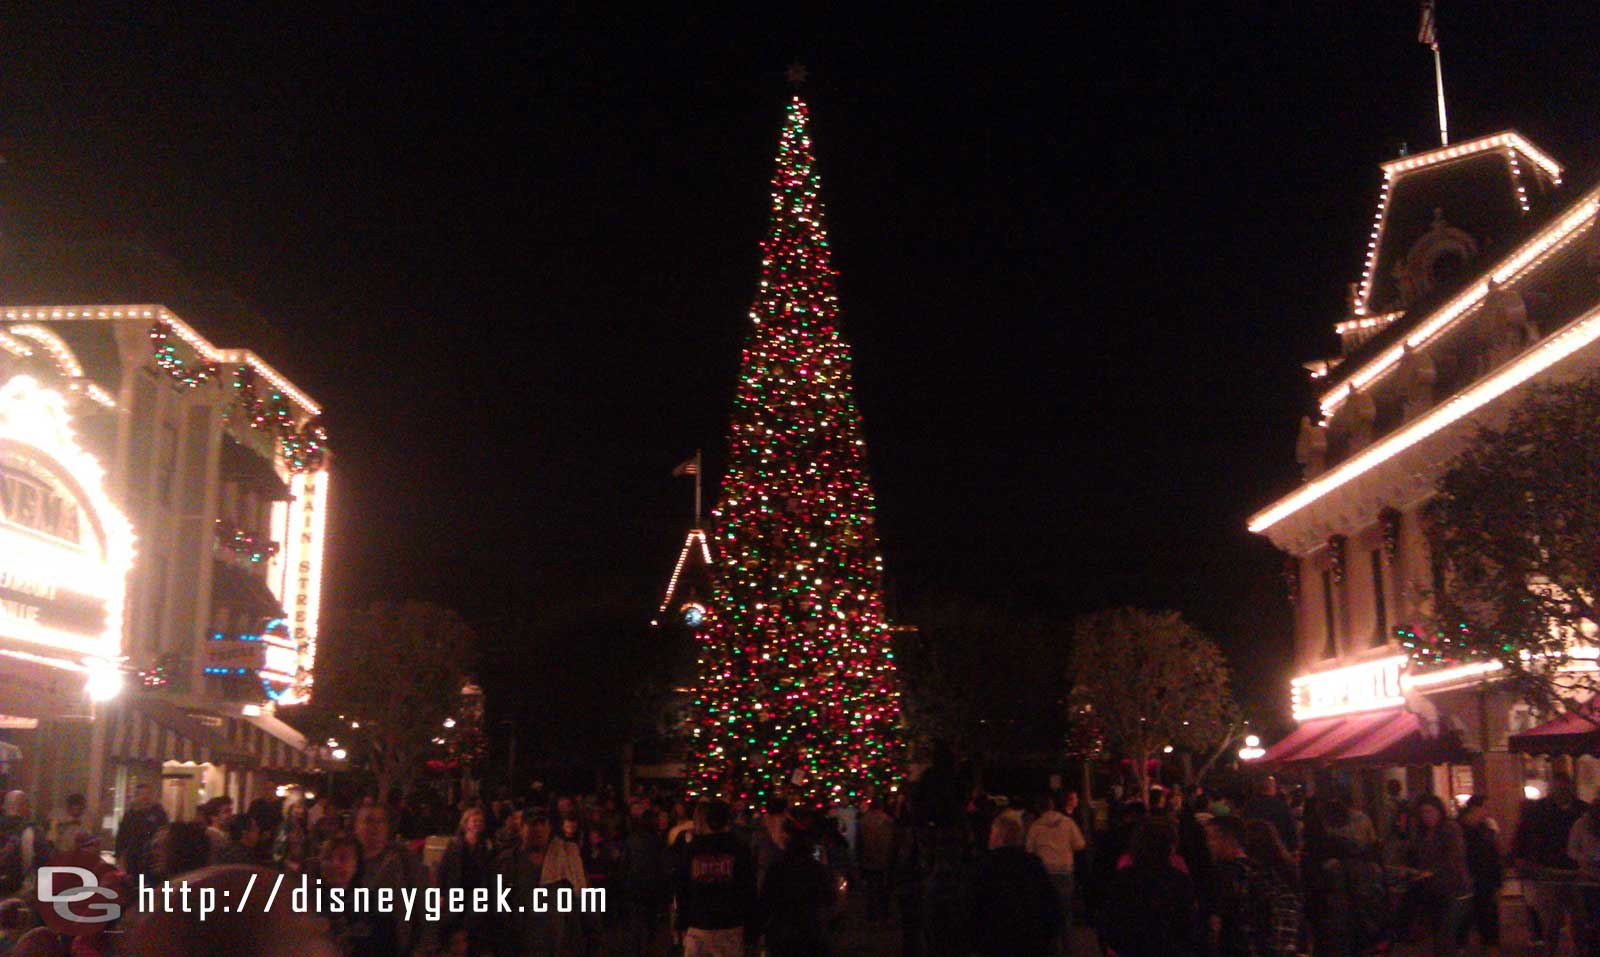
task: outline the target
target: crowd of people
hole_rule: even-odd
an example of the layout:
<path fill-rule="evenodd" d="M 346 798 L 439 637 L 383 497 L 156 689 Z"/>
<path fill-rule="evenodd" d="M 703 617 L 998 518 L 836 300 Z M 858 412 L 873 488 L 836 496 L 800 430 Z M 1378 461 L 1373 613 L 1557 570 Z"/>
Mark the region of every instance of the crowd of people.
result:
<path fill-rule="evenodd" d="M 1455 811 L 1432 794 L 1405 801 L 1396 782 L 1365 810 L 1341 792 L 1283 794 L 1269 776 L 1245 794 L 1174 788 L 1117 795 L 1094 815 L 1068 790 L 1020 800 L 987 795 L 937 760 L 915 783 L 854 807 L 822 809 L 775 798 L 752 810 L 713 800 L 688 802 L 644 789 L 628 795 L 498 797 L 448 806 L 421 801 L 259 799 L 238 810 L 226 796 L 204 802 L 187 820 L 170 820 L 147 785 L 136 786 L 106 854 L 77 794 L 47 821 L 35 821 L 25 793 L 6 794 L 0 827 L 0 956 L 223 953 L 312 954 L 321 957 L 753 957 L 833 955 L 847 898 L 857 901 L 852 915 L 907 957 L 1052 957 L 1092 939 L 1095 952 L 1121 957 L 1356 957 L 1410 938 L 1414 953 L 1452 954 L 1472 939 L 1488 954 L 1499 946 L 1500 886 L 1508 863 L 1521 875 L 1532 932 L 1553 947 L 1570 935 L 1576 955 L 1589 955 L 1600 942 L 1600 892 L 1585 889 L 1574 875 L 1600 876 L 1600 803 L 1583 805 L 1568 778 L 1555 777 L 1545 798 L 1527 803 L 1508 843 L 1477 796 Z M 314 903 L 309 912 L 199 917 L 151 906 L 130 888 L 176 882 L 236 889 L 252 876 L 281 874 L 329 889 L 431 889 L 490 900 L 502 886 L 519 906 L 539 891 L 603 891 L 601 908 L 447 912 L 436 916 Z M 90 931 L 40 924 L 34 877 L 45 863 L 80 866 L 123 893 L 124 917 Z M 442 850 L 424 838 L 453 831 Z"/>

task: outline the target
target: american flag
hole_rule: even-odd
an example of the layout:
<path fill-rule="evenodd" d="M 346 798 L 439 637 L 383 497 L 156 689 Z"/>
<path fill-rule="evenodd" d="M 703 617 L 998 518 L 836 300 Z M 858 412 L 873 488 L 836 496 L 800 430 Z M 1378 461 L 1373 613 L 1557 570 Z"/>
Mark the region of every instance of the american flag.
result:
<path fill-rule="evenodd" d="M 684 461 L 674 468 L 672 474 L 675 477 L 688 476 L 695 476 L 699 474 L 699 457 L 697 456 Z"/>
<path fill-rule="evenodd" d="M 1438 49 L 1436 26 L 1435 5 L 1434 0 L 1422 0 L 1418 38 L 1418 42 L 1435 50 Z"/>

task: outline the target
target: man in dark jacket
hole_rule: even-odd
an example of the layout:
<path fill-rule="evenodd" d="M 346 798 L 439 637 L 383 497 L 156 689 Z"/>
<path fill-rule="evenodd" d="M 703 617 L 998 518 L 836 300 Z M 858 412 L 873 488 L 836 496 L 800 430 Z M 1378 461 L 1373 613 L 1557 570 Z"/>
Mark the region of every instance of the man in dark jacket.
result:
<path fill-rule="evenodd" d="M 133 878 L 150 875 L 152 870 L 152 841 L 156 833 L 168 823 L 168 815 L 162 806 L 154 801 L 152 787 L 147 783 L 139 783 L 134 787 L 133 798 L 118 825 L 114 846 L 119 865 Z"/>
<path fill-rule="evenodd" d="M 1262 819 L 1273 825 L 1289 854 L 1294 854 L 1298 850 L 1299 839 L 1292 812 L 1286 799 L 1279 793 L 1276 779 L 1269 775 L 1260 781 L 1255 795 L 1246 804 L 1242 816 L 1247 819 Z"/>
<path fill-rule="evenodd" d="M 1563 930 L 1571 919 L 1576 950 L 1588 940 L 1590 923 L 1583 912 L 1578 892 L 1571 882 L 1571 872 L 1579 866 L 1567 854 L 1568 842 L 1573 826 L 1584 814 L 1586 807 L 1576 796 L 1576 790 L 1570 777 L 1559 772 L 1551 782 L 1547 796 L 1524 804 L 1514 837 L 1512 856 L 1520 875 L 1526 900 L 1536 916 L 1544 937 L 1552 952 L 1558 949 Z"/>
<path fill-rule="evenodd" d="M 675 929 L 684 936 L 684 957 L 743 957 L 745 929 L 753 915 L 755 900 L 754 868 L 749 847 L 728 832 L 732 812 L 725 802 L 711 801 L 705 808 L 703 817 L 704 827 L 689 845 L 676 877 L 677 916 Z"/>
<path fill-rule="evenodd" d="M 835 901 L 834 873 L 820 861 L 816 836 L 810 821 L 792 820 L 787 822 L 783 851 L 769 869 L 760 891 L 756 923 L 770 957 L 823 957 L 830 953 L 828 926 Z"/>
<path fill-rule="evenodd" d="M 994 820 L 990 836 L 991 849 L 981 857 L 972 885 L 973 913 L 972 931 L 974 952 L 985 957 L 1042 957 L 1051 953 L 1066 919 L 1059 898 L 1040 859 L 1022 848 L 1024 837 L 1020 819 L 1003 814 Z"/>

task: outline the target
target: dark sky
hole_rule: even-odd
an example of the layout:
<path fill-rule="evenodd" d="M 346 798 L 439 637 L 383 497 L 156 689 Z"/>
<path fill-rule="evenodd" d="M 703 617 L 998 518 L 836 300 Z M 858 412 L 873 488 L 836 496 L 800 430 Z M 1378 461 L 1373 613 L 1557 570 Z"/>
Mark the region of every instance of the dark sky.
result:
<path fill-rule="evenodd" d="M 809 16 L 808 5 L 781 4 L 733 19 L 689 9 L 591 17 L 571 7 L 489 12 L 467 5 L 214 4 L 177 14 L 135 5 L 26 4 L 0 22 L 1 233 L 135 236 L 260 305 L 296 347 L 267 357 L 325 403 L 337 457 L 329 600 L 350 605 L 384 595 L 436 598 L 493 627 L 506 616 L 648 618 L 686 524 L 689 490 L 668 471 L 698 446 L 720 462 L 791 59 L 804 60 L 848 338 L 853 344 L 893 599 L 902 608 L 941 595 L 1058 616 L 1113 603 L 1176 607 L 1225 640 L 1251 693 L 1280 701 L 1288 646 L 1277 556 L 1242 530 L 1245 517 L 1293 481 L 1292 436 L 1308 395 L 1299 361 L 1332 351 L 1346 284 L 1357 277 L 1384 158 L 1434 144 L 1431 57 L 1416 41 L 1416 3 L 1305 4 L 1095 5 L 1016 13 Z M 1572 167 L 1599 159 L 1600 45 L 1592 3 L 1440 3 L 1440 33 L 1457 139 L 1515 126 Z"/>

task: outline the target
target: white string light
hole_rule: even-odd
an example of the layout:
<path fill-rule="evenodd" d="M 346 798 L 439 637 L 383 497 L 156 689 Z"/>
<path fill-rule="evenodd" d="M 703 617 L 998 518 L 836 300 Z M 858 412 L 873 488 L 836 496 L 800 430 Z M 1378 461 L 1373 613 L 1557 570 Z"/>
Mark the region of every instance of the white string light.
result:
<path fill-rule="evenodd" d="M 1325 415 L 1331 414 L 1349 395 L 1352 389 L 1359 389 L 1376 380 L 1399 362 L 1407 348 L 1416 349 L 1443 331 L 1487 297 L 1489 280 L 1503 286 L 1541 264 L 1575 238 L 1578 231 L 1589 225 L 1600 210 L 1600 189 L 1593 191 L 1568 214 L 1532 238 L 1506 259 L 1483 280 L 1476 282 L 1437 311 L 1401 342 L 1394 345 L 1357 371 L 1343 385 L 1321 397 L 1321 406 Z"/>
<path fill-rule="evenodd" d="M 1380 164 L 1385 178 L 1368 245 L 1362 276 L 1353 310 L 1357 316 L 1366 315 L 1369 308 L 1379 243 L 1394 185 L 1400 175 L 1491 150 L 1504 149 L 1509 153 L 1514 171 L 1521 171 L 1516 159 L 1519 154 L 1543 170 L 1555 185 L 1560 185 L 1563 172 L 1560 164 L 1515 132 L 1506 132 L 1399 158 Z M 1525 212 L 1529 207 L 1519 176 L 1515 181 L 1522 207 Z"/>
<path fill-rule="evenodd" d="M 696 528 L 690 530 L 676 562 L 661 604 L 658 608 L 658 614 L 665 611 L 672 599 L 680 576 L 694 545 L 698 542 L 703 558 L 708 566 L 712 563 L 706 536 L 703 530 Z"/>
<path fill-rule="evenodd" d="M 222 364 L 248 365 L 283 394 L 297 403 L 310 416 L 321 415 L 322 409 L 312 398 L 295 386 L 256 354 L 246 349 L 225 349 L 216 347 L 180 318 L 164 307 L 151 305 L 131 305 L 100 307 L 71 306 L 59 307 L 34 307 L 28 306 L 2 307 L 4 319 L 11 321 L 23 320 L 36 322 L 103 319 L 145 319 L 167 323 L 177 335 L 199 354 L 211 362 Z"/>
<path fill-rule="evenodd" d="M 1600 307 L 1589 312 L 1527 351 L 1492 375 L 1435 407 L 1426 414 L 1394 432 L 1250 518 L 1247 529 L 1259 534 L 1286 518 L 1497 398 L 1563 359 L 1600 338 Z"/>

